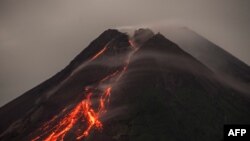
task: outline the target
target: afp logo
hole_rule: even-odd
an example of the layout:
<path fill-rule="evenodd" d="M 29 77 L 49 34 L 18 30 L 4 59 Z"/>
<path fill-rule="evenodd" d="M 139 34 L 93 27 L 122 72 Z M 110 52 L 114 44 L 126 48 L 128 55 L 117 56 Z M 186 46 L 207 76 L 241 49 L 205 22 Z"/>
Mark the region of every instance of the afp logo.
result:
<path fill-rule="evenodd" d="M 250 130 L 250 125 L 224 125 L 224 141 L 250 141 L 250 136 L 249 138 Z"/>

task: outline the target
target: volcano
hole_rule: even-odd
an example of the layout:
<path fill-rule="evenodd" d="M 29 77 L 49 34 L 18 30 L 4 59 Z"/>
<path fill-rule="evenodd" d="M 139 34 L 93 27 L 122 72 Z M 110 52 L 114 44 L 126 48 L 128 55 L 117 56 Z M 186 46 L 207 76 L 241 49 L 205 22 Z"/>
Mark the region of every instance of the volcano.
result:
<path fill-rule="evenodd" d="M 206 42 L 205 48 L 211 52 L 201 57 L 197 56 L 205 49 L 193 49 L 194 47 L 198 48 L 195 42 L 189 42 L 180 46 L 173 42 L 177 38 L 168 39 L 160 33 L 155 33 L 148 29 L 137 29 L 132 37 L 115 29 L 109 29 L 104 32 L 77 56 L 61 71 L 52 77 L 11 102 L 0 108 L 0 140 L 5 141 L 62 141 L 73 141 L 77 140 L 88 141 L 164 141 L 168 140 L 187 141 L 200 140 L 209 141 L 223 140 L 223 124 L 250 124 L 250 104 L 249 91 L 242 91 L 239 86 L 244 84 L 244 88 L 249 88 L 249 67 L 217 46 L 212 48 L 207 47 L 212 44 L 206 40 Z M 220 69 L 219 64 L 213 65 L 213 61 L 206 61 L 207 58 L 217 59 L 228 69 Z M 226 83 L 228 79 L 223 79 L 223 73 L 230 77 L 231 82 L 237 76 L 234 83 Z M 196 36 L 201 40 L 205 39 L 194 33 L 189 35 Z M 190 48 L 182 49 L 186 45 Z M 231 71 L 225 71 L 232 67 Z M 195 46 L 190 50 L 192 44 Z"/>

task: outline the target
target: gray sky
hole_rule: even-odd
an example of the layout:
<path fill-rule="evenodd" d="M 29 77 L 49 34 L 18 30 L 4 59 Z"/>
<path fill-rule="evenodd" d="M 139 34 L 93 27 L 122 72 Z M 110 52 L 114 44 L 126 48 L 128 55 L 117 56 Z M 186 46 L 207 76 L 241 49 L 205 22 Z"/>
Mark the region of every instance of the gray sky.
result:
<path fill-rule="evenodd" d="M 0 106 L 6 103 L 27 91 L 53 75 L 64 67 L 82 50 L 103 31 L 109 28 L 114 28 L 124 26 L 152 23 L 178 23 L 192 29 L 231 53 L 248 64 L 250 64 L 250 38 L 250 1 L 248 0 L 0 0 L 0 64 L 1 68 L 0 73 Z"/>

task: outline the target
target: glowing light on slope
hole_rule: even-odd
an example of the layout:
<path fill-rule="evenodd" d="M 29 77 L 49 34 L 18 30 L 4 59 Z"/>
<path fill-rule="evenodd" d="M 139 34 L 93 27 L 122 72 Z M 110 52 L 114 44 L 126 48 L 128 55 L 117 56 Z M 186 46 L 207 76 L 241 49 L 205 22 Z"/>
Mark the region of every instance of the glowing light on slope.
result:
<path fill-rule="evenodd" d="M 105 105 L 105 103 L 109 102 L 109 98 L 111 93 L 111 89 L 113 88 L 109 87 L 107 88 L 106 88 L 105 92 L 101 97 L 99 101 L 100 105 L 99 110 L 101 112 L 106 112 Z"/>
<path fill-rule="evenodd" d="M 103 52 L 106 52 L 104 51 L 108 48 L 106 47 L 103 48 L 103 49 L 99 51 L 96 55 L 95 55 L 89 60 L 91 61 L 95 59 L 100 56 Z"/>
<path fill-rule="evenodd" d="M 114 77 L 119 73 L 121 72 L 118 70 L 113 73 L 109 75 L 108 75 L 101 80 L 100 82 L 103 82 L 113 77 Z"/>
<path fill-rule="evenodd" d="M 81 103 L 79 104 L 64 118 L 60 121 L 53 131 L 48 137 L 43 140 L 46 141 L 57 141 L 58 139 L 62 140 L 66 134 L 73 126 L 77 121 L 79 118 L 79 116 L 78 116 L 80 112 L 81 108 Z"/>
<path fill-rule="evenodd" d="M 65 136 L 72 128 L 78 122 L 82 122 L 86 121 L 88 123 L 80 123 L 83 124 L 88 124 L 85 126 L 87 126 L 85 130 L 83 130 L 82 134 L 78 135 L 77 139 L 81 139 L 84 137 L 88 136 L 92 128 L 95 128 L 101 130 L 102 128 L 102 123 L 100 120 L 100 115 L 106 112 L 106 105 L 108 101 L 109 97 L 111 93 L 111 87 L 107 87 L 102 94 L 99 101 L 99 106 L 98 110 L 95 111 L 92 104 L 91 100 L 92 92 L 89 92 L 84 100 L 83 100 L 71 110 L 71 112 L 67 115 L 58 123 L 57 123 L 55 127 L 53 127 L 50 134 L 48 134 L 44 141 L 54 141 L 63 140 Z M 39 140 L 43 136 L 38 136 L 31 141 L 34 141 Z M 84 118 L 84 121 L 80 120 Z M 92 91 L 88 89 L 87 89 L 85 90 Z"/>
<path fill-rule="evenodd" d="M 133 49 L 136 48 L 136 44 L 134 43 L 135 42 L 130 39 L 129 42 L 130 45 Z"/>
<path fill-rule="evenodd" d="M 101 128 L 102 130 L 102 123 L 99 118 L 101 114 L 106 112 L 105 105 L 108 101 L 108 99 L 111 93 L 111 87 L 107 87 L 104 92 L 99 101 L 99 108 L 97 112 L 96 113 L 92 107 L 91 109 L 92 104 L 90 99 L 91 95 L 88 95 L 87 99 L 83 101 L 83 112 L 86 118 L 88 123 L 88 127 L 87 128 L 82 134 L 82 135 L 77 137 L 78 140 L 89 135 L 90 130 L 94 127 L 100 130 Z"/>
<path fill-rule="evenodd" d="M 100 119 L 101 116 L 107 112 L 107 104 L 108 104 L 112 89 L 112 85 L 108 85 L 104 88 L 95 85 L 94 88 L 88 87 L 84 87 L 84 94 L 87 96 L 82 100 L 70 110 L 66 108 L 67 109 L 62 110 L 62 114 L 58 116 L 54 116 L 51 120 L 43 125 L 38 131 L 43 133 L 39 136 L 35 137 L 32 141 L 42 140 L 45 141 L 63 141 L 66 135 L 70 132 L 75 134 L 77 140 L 83 139 L 83 138 L 88 136 L 92 130 L 92 129 L 96 129 L 100 130 L 103 128 L 103 124 Z M 130 53 L 123 67 L 106 76 L 99 81 L 99 85 L 108 83 L 110 84 L 114 83 L 119 80 L 126 70 L 130 61 L 130 58 L 133 53 Z M 90 61 L 94 60 L 107 50 L 107 47 L 105 47 L 91 58 Z M 97 105 L 93 105 L 92 100 L 93 95 L 95 95 L 98 94 L 99 96 Z M 96 92 L 97 89 L 100 92 Z"/>
<path fill-rule="evenodd" d="M 84 137 L 89 135 L 90 130 L 95 126 L 98 129 L 102 129 L 102 124 L 100 120 L 99 119 L 99 113 L 94 111 L 95 110 L 90 107 L 92 106 L 91 99 L 91 95 L 93 94 L 89 93 L 86 99 L 87 100 L 82 101 L 82 103 L 83 113 L 88 123 L 88 125 L 84 132 L 83 130 L 82 136 L 81 134 L 80 136 L 76 138 L 79 139 L 80 139 Z"/>

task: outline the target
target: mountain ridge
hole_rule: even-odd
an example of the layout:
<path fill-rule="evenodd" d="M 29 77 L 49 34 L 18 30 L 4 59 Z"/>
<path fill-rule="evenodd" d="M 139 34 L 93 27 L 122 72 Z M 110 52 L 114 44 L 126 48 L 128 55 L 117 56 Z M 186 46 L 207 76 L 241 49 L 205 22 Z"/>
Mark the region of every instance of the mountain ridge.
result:
<path fill-rule="evenodd" d="M 250 115 L 248 108 L 250 105 L 250 99 L 246 98 L 245 95 L 227 85 L 222 83 L 210 69 L 191 54 L 186 52 L 176 44 L 159 33 L 155 34 L 147 29 L 141 29 L 136 32 L 138 34 L 134 38 L 118 31 L 109 29 L 104 32 L 76 57 L 60 72 L 50 79 L 39 85 L 0 109 L 0 139 L 9 141 L 14 140 L 65 140 L 70 141 L 78 138 L 82 140 L 92 141 L 101 141 L 102 139 L 118 141 L 141 140 L 164 140 L 168 139 L 179 140 L 193 140 L 198 138 L 201 140 L 218 140 L 222 139 L 222 125 L 226 123 L 250 123 L 249 119 Z M 87 122 L 90 118 L 88 113 L 92 114 L 94 121 Z M 102 124 L 102 132 L 97 131 Z M 80 136 L 78 130 L 84 131 Z M 195 131 L 200 131 L 197 136 Z"/>
<path fill-rule="evenodd" d="M 186 27 L 171 26 L 166 28 L 162 29 L 162 31 L 166 37 L 178 44 L 181 48 L 196 58 L 211 69 L 220 75 L 224 75 L 224 77 L 231 77 L 229 78 L 235 80 L 239 81 L 242 81 L 249 84 L 250 76 L 250 67 L 244 62 L 237 58 L 227 51 L 200 35 L 194 31 Z"/>

